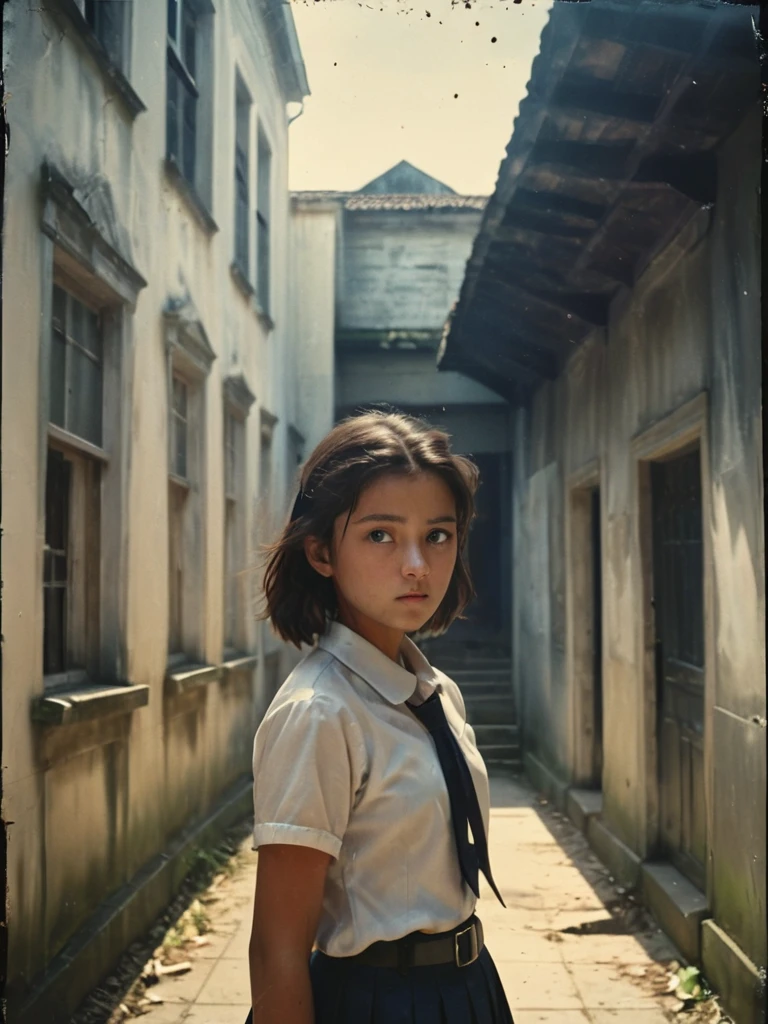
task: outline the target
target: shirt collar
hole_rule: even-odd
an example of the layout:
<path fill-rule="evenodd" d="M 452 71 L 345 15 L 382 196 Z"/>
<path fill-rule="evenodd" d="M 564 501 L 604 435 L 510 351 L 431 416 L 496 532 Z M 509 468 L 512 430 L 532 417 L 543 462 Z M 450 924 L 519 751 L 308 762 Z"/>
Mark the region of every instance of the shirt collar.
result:
<path fill-rule="evenodd" d="M 375 689 L 385 700 L 394 705 L 400 704 L 412 697 L 418 685 L 420 692 L 435 690 L 437 682 L 436 674 L 426 658 L 410 638 L 404 636 L 400 651 L 414 672 L 393 661 L 377 648 L 354 631 L 338 622 L 332 622 L 326 632 L 318 639 L 318 646 L 331 654 Z"/>

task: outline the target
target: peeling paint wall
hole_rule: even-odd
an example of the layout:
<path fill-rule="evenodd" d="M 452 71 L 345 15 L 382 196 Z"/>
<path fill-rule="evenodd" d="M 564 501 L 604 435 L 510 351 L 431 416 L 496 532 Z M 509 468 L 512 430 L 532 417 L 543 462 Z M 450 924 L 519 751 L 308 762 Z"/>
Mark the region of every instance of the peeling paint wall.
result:
<path fill-rule="evenodd" d="M 10 939 L 8 996 L 16 1001 L 91 912 L 165 846 L 179 828 L 210 812 L 227 786 L 249 772 L 252 737 L 265 701 L 264 661 L 241 678 L 212 683 L 182 697 L 164 698 L 168 638 L 168 563 L 167 356 L 162 312 L 169 296 L 187 290 L 217 357 L 205 385 L 205 451 L 201 497 L 204 537 L 202 655 L 213 666 L 222 662 L 224 585 L 223 379 L 242 372 L 257 400 L 247 420 L 244 495 L 249 539 L 264 514 L 279 522 L 289 502 L 289 427 L 305 431 L 310 442 L 332 417 L 331 396 L 307 381 L 289 295 L 289 215 L 286 108 L 257 4 L 226 0 L 216 4 L 213 56 L 212 216 L 219 228 L 209 235 L 164 169 L 166 120 L 166 4 L 132 4 L 130 83 L 148 109 L 133 119 L 68 17 L 21 3 L 4 5 L 4 46 L 12 141 L 6 175 L 4 259 L 4 511 L 3 560 L 6 627 L 4 658 L 4 816 L 11 821 L 8 861 Z M 120 543 L 126 548 L 126 579 L 107 581 L 125 589 L 125 679 L 150 686 L 149 704 L 129 714 L 72 726 L 32 726 L 30 702 L 42 694 L 42 536 L 39 529 L 45 475 L 40 462 L 48 423 L 39 402 L 41 335 L 50 329 L 44 313 L 50 281 L 41 226 L 41 166 L 49 160 L 75 184 L 107 190 L 113 211 L 112 237 L 147 281 L 130 318 L 132 339 L 122 396 L 129 409 L 128 486 Z M 255 126 L 257 117 L 272 146 L 272 331 L 229 272 L 234 252 L 234 108 L 236 68 L 253 98 L 251 168 L 255 166 Z M 276 417 L 272 457 L 274 472 L 266 510 L 259 498 L 261 410 Z M 250 608 L 244 625 L 247 651 L 258 652 L 266 642 Z M 249 542 L 245 571 L 256 579 L 256 548 Z"/>
<path fill-rule="evenodd" d="M 441 330 L 451 306 L 458 296 L 471 246 L 480 223 L 481 214 L 475 211 L 449 212 L 346 211 L 344 215 L 344 252 L 342 294 L 339 328 L 390 329 L 397 328 Z"/>
<path fill-rule="evenodd" d="M 644 652 L 638 623 L 643 619 L 643 570 L 640 562 L 637 468 L 631 440 L 702 392 L 708 395 L 708 486 L 702 497 L 710 515 L 712 610 L 708 654 L 714 686 L 707 727 L 714 761 L 710 861 L 707 867 L 707 891 L 715 918 L 755 964 L 765 964 L 765 607 L 760 368 L 759 111 L 743 122 L 719 152 L 719 195 L 707 233 L 697 241 L 704 213 L 688 230 L 687 252 L 673 249 L 655 261 L 627 298 L 616 300 L 605 336 L 596 334 L 576 353 L 560 378 L 540 391 L 529 408 L 516 413 L 514 423 L 514 683 L 527 747 L 564 779 L 575 778 L 573 730 L 574 684 L 567 671 L 565 620 L 569 566 L 565 558 L 567 481 L 594 460 L 600 471 L 603 563 L 603 822 L 620 839 L 643 858 L 653 851 L 653 825 L 648 793 L 655 783 L 648 770 Z"/>

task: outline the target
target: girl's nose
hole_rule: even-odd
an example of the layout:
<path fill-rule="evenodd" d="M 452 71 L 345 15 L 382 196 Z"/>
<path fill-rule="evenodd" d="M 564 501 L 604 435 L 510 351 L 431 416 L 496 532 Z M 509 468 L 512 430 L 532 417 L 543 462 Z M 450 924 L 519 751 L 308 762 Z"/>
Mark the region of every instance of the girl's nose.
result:
<path fill-rule="evenodd" d="M 415 545 L 406 552 L 402 568 L 403 575 L 419 579 L 424 578 L 429 572 L 429 567 L 419 546 Z"/>

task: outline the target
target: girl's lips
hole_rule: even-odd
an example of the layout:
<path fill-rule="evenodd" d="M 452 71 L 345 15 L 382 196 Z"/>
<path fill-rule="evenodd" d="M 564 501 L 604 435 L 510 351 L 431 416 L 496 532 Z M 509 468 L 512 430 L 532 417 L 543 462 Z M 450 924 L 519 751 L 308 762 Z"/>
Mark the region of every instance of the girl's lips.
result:
<path fill-rule="evenodd" d="M 400 601 L 413 602 L 419 602 L 423 601 L 427 599 L 427 594 L 414 593 L 410 594 L 402 595 L 396 599 Z"/>

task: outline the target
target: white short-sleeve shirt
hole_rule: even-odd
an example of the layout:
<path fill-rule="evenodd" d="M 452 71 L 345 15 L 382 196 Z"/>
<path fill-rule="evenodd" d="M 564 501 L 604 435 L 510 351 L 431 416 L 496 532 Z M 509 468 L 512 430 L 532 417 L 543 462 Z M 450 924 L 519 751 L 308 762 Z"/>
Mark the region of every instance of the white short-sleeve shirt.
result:
<path fill-rule="evenodd" d="M 309 846 L 331 854 L 316 945 L 330 956 L 352 956 L 375 941 L 395 939 L 414 931 L 438 932 L 453 928 L 474 913 L 476 898 L 461 877 L 452 830 L 447 790 L 432 738 L 404 702 L 420 703 L 436 690 L 471 770 L 487 833 L 489 818 L 488 776 L 466 716 L 459 686 L 432 666 L 407 637 L 401 649 L 404 665 L 397 664 L 349 628 L 335 622 L 279 689 L 257 731 L 254 744 L 254 848 L 273 843 Z"/>

